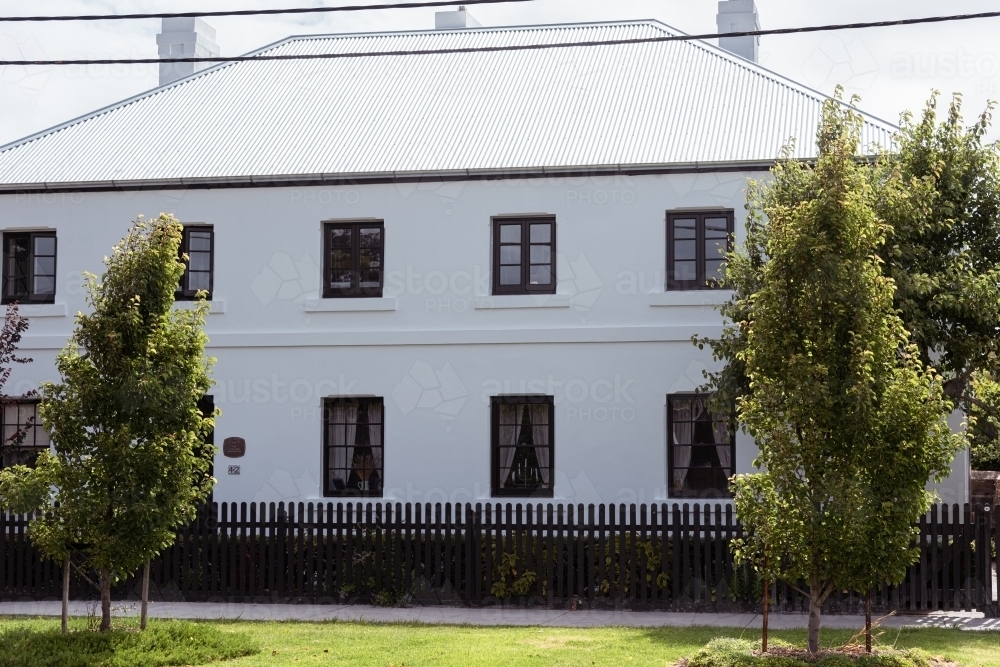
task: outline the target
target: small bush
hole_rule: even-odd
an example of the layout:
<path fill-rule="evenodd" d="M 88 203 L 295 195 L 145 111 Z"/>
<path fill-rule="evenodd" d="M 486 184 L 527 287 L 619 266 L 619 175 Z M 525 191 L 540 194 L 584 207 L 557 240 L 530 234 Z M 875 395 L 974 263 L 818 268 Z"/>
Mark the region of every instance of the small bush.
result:
<path fill-rule="evenodd" d="M 907 649 L 903 650 L 878 648 L 871 654 L 864 653 L 856 647 L 823 651 L 816 657 L 809 656 L 805 649 L 777 640 L 770 642 L 768 654 L 760 655 L 758 642 L 731 638 L 718 638 L 712 640 L 689 659 L 681 662 L 688 667 L 941 667 L 949 663 L 932 657 L 920 649 Z"/>
<path fill-rule="evenodd" d="M 261 649 L 242 633 L 228 631 L 212 625 L 178 621 L 159 621 L 150 623 L 146 631 L 140 632 L 135 629 L 117 629 L 104 634 L 82 629 L 63 635 L 57 630 L 33 631 L 23 627 L 10 629 L 0 634 L 0 667 L 155 667 L 181 665 L 197 665 L 256 654 Z"/>

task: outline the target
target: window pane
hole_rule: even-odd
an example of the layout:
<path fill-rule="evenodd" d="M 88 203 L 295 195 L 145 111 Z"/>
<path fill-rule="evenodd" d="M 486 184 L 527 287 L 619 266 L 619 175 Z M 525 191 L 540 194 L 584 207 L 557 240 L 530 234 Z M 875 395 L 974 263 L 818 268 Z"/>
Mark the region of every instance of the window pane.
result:
<path fill-rule="evenodd" d="M 210 274 L 206 272 L 190 272 L 188 278 L 188 290 L 210 290 Z"/>
<path fill-rule="evenodd" d="M 726 237 L 728 234 L 728 220 L 725 218 L 707 218 L 705 221 L 705 238 L 715 238 Z"/>
<path fill-rule="evenodd" d="M 691 458 L 691 453 L 692 447 L 688 446 L 673 446 L 673 464 L 675 468 L 687 468 L 690 466 Z"/>
<path fill-rule="evenodd" d="M 691 281 L 696 280 L 696 263 L 692 261 L 686 261 L 682 262 L 674 262 L 674 280 L 679 281 Z"/>
<path fill-rule="evenodd" d="M 530 245 L 530 262 L 534 264 L 551 264 L 551 246 L 547 245 Z"/>
<path fill-rule="evenodd" d="M 530 224 L 530 243 L 551 243 L 551 233 L 552 225 L 548 223 L 543 224 Z"/>
<path fill-rule="evenodd" d="M 696 221 L 693 219 L 678 219 L 673 221 L 673 235 L 675 239 L 692 239 L 696 238 Z"/>
<path fill-rule="evenodd" d="M 198 271 L 209 271 L 211 267 L 210 253 L 200 252 L 194 252 L 189 255 L 189 270 L 193 272 Z"/>
<path fill-rule="evenodd" d="M 504 265 L 519 264 L 520 262 L 521 249 L 519 245 L 506 245 L 500 247 L 500 263 Z"/>
<path fill-rule="evenodd" d="M 351 286 L 352 273 L 349 270 L 344 272 L 335 272 L 331 277 L 331 281 L 330 286 L 338 289 L 347 288 Z"/>
<path fill-rule="evenodd" d="M 331 245 L 334 247 L 343 247 L 350 248 L 352 244 L 351 235 L 351 228 L 333 228 L 331 231 Z"/>
<path fill-rule="evenodd" d="M 500 267 L 500 285 L 518 285 L 521 281 L 521 269 L 519 265 L 513 266 L 504 266 Z"/>
<path fill-rule="evenodd" d="M 35 251 L 35 255 L 46 255 L 51 256 L 55 255 L 55 237 L 35 237 L 34 241 Z"/>
<path fill-rule="evenodd" d="M 381 228 L 362 228 L 360 231 L 360 244 L 362 248 L 381 248 Z"/>
<path fill-rule="evenodd" d="M 500 239 L 501 243 L 520 243 L 521 239 L 521 225 L 500 225 Z"/>
<path fill-rule="evenodd" d="M 33 293 L 38 295 L 49 294 L 54 294 L 55 290 L 55 281 L 54 277 L 34 277 L 34 286 Z"/>
<path fill-rule="evenodd" d="M 52 276 L 55 274 L 55 257 L 38 257 L 36 256 L 34 260 L 34 272 L 37 276 L 38 274 Z"/>
<path fill-rule="evenodd" d="M 189 235 L 188 246 L 189 252 L 195 252 L 199 251 L 208 252 L 211 250 L 211 237 L 209 232 L 192 231 Z"/>
<path fill-rule="evenodd" d="M 361 250 L 360 259 L 360 268 L 381 268 L 381 251 L 376 249 L 366 249 Z"/>
<path fill-rule="evenodd" d="M 532 265 L 530 268 L 530 284 L 535 285 L 543 285 L 550 284 L 552 281 L 551 268 L 547 265 L 542 265 L 536 266 Z"/>
<path fill-rule="evenodd" d="M 331 254 L 331 267 L 335 269 L 351 269 L 351 254 L 349 251 L 341 249 L 334 249 Z"/>
<path fill-rule="evenodd" d="M 728 245 L 725 239 L 705 239 L 705 260 L 718 260 L 724 258 L 728 249 Z"/>
<path fill-rule="evenodd" d="M 692 260 L 696 259 L 696 240 L 674 240 L 674 260 Z"/>
<path fill-rule="evenodd" d="M 725 261 L 708 261 L 706 264 L 706 281 L 716 280 L 720 280 L 724 278 L 725 268 Z"/>
<path fill-rule="evenodd" d="M 380 282 L 380 271 L 377 269 L 365 269 L 360 272 L 360 286 L 367 289 L 379 287 Z"/>

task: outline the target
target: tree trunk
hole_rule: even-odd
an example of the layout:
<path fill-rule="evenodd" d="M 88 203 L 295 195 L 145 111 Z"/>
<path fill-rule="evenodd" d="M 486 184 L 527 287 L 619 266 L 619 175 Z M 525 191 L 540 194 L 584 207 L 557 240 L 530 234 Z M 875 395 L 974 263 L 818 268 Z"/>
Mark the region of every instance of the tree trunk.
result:
<path fill-rule="evenodd" d="M 69 592 L 70 583 L 71 567 L 70 557 L 67 553 L 63 566 L 63 583 L 62 598 L 61 621 L 61 630 L 62 634 L 68 634 L 68 628 Z"/>
<path fill-rule="evenodd" d="M 110 598 L 111 592 L 111 573 L 109 568 L 101 568 L 100 573 L 101 607 L 102 611 L 102 618 L 99 630 L 105 632 L 111 630 L 111 602 Z"/>
<path fill-rule="evenodd" d="M 141 612 L 140 629 L 145 631 L 147 624 L 147 616 L 148 602 L 150 567 L 150 563 L 148 560 L 145 564 L 143 572 L 141 606 Z"/>
<path fill-rule="evenodd" d="M 763 583 L 764 584 L 763 597 L 762 633 L 762 653 L 768 653 L 768 637 L 769 591 L 770 583 L 766 578 Z"/>
<path fill-rule="evenodd" d="M 866 653 L 872 653 L 872 633 L 871 610 L 871 589 L 866 593 L 865 608 L 865 618 L 866 626 L 865 630 L 866 640 Z"/>
<path fill-rule="evenodd" d="M 821 601 L 822 586 L 818 582 L 810 586 L 809 593 L 810 597 L 809 602 L 808 635 L 808 649 L 810 654 L 815 656 L 819 653 L 820 643 Z"/>

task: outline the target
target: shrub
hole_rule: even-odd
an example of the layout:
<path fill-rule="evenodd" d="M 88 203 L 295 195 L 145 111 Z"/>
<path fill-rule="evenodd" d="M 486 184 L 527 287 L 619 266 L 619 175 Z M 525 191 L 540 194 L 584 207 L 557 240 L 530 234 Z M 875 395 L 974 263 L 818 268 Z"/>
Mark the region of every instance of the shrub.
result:
<path fill-rule="evenodd" d="M 900 650 L 884 648 L 877 649 L 871 654 L 859 652 L 856 647 L 846 647 L 840 650 L 821 651 L 816 658 L 812 658 L 805 649 L 777 640 L 772 640 L 768 654 L 760 655 L 758 642 L 732 638 L 718 638 L 712 640 L 689 659 L 681 662 L 687 667 L 939 667 L 946 664 L 943 660 L 934 658 L 919 649 Z"/>

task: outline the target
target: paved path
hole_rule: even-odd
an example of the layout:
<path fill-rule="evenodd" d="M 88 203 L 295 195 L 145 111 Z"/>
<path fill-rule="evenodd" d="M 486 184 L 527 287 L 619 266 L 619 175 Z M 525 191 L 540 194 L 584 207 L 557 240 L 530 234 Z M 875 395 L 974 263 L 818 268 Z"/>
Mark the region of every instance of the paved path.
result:
<path fill-rule="evenodd" d="M 355 605 L 308 605 L 152 602 L 149 607 L 150 616 L 161 618 L 318 621 L 335 620 L 381 622 L 412 622 L 434 624 L 582 627 L 622 626 L 631 627 L 760 627 L 760 615 L 739 614 L 609 611 L 575 611 L 538 609 L 431 607 L 389 608 Z M 981 613 L 948 612 L 918 615 L 893 616 L 882 622 L 885 627 L 958 627 L 971 630 L 1000 630 L 1000 619 L 985 619 Z M 59 601 L 39 602 L 0 602 L 0 615 L 57 616 L 62 612 Z M 771 614 L 770 627 L 774 629 L 806 628 L 807 616 L 803 614 Z M 826 615 L 822 626 L 829 628 L 862 629 L 864 621 L 860 616 Z M 85 602 L 71 602 L 70 614 L 82 617 L 88 613 Z M 137 613 L 138 603 L 126 603 L 118 613 L 129 615 Z"/>

